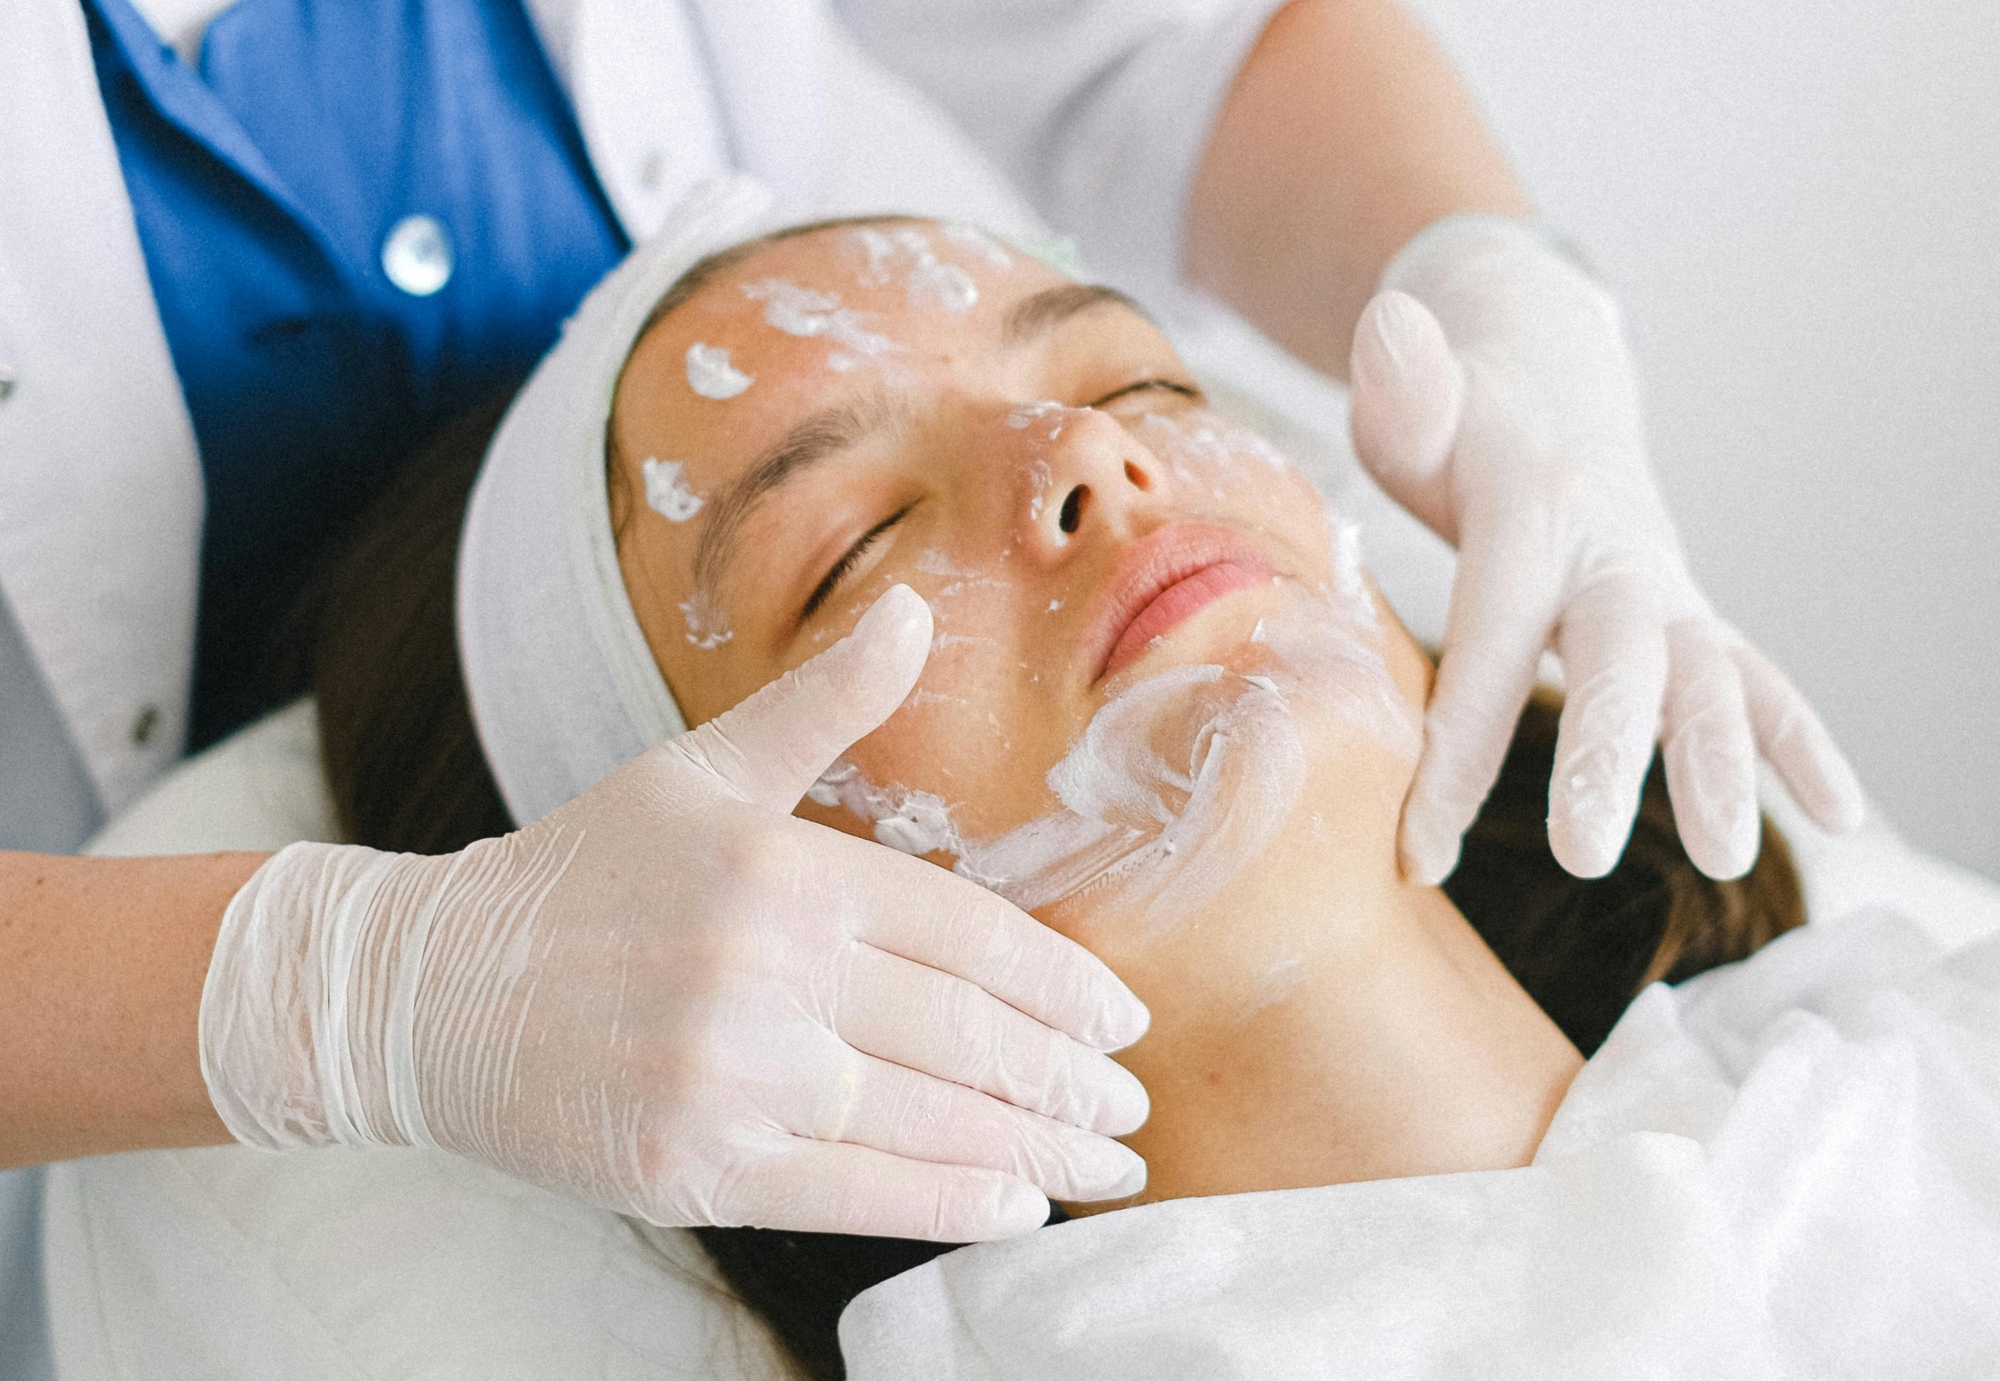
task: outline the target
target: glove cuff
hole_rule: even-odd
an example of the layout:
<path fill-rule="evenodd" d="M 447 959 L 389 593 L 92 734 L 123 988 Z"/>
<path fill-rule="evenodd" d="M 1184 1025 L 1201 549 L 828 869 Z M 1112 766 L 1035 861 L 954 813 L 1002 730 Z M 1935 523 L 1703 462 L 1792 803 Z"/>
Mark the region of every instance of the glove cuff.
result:
<path fill-rule="evenodd" d="M 398 924 L 399 913 L 427 922 L 431 907 L 402 905 L 412 889 L 435 890 L 427 874 L 441 861 L 357 847 L 299 842 L 271 857 L 232 899 L 224 918 L 204 986 L 198 1021 L 202 1070 L 214 1107 L 241 1143 L 275 1151 L 333 1144 L 354 1146 L 429 1144 L 408 1080 L 393 1078 L 391 1070 L 409 1067 L 409 1016 L 427 924 Z"/>
<path fill-rule="evenodd" d="M 1546 224 L 1493 213 L 1469 212 L 1442 217 L 1417 233 L 1389 260 L 1378 281 L 1377 292 L 1395 289 L 1420 296 L 1419 288 L 1439 265 L 1458 261 L 1479 248 L 1508 245 L 1545 252 L 1559 259 L 1601 288 L 1605 283 L 1594 262 L 1577 241 L 1564 232 Z"/>
<path fill-rule="evenodd" d="M 1469 214 L 1441 219 L 1412 239 L 1391 261 L 1382 277 L 1382 289 L 1402 291 L 1423 304 L 1437 319 L 1453 351 L 1466 361 L 1480 359 L 1503 372 L 1519 372 L 1526 361 L 1538 362 L 1536 373 L 1545 380 L 1576 373 L 1630 382 L 1631 369 L 1618 302 L 1563 248 L 1569 242 L 1537 225 L 1497 215 Z"/>

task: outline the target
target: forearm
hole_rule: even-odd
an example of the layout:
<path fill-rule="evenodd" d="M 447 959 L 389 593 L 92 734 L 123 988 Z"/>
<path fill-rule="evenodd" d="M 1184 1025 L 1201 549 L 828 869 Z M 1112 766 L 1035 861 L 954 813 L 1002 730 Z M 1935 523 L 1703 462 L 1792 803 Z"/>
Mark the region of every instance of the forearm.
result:
<path fill-rule="evenodd" d="M 198 1024 L 202 989 L 224 909 L 265 856 L 229 854 L 143 859 L 85 859 L 0 852 L 0 1167 L 131 1149 L 218 1144 L 230 1139 L 209 1101 L 199 1065 Z"/>
<path fill-rule="evenodd" d="M 1187 272 L 1194 282 L 1231 304 L 1292 352 L 1330 374 L 1344 377 L 1355 323 L 1388 259 L 1418 231 L 1441 217 L 1469 210 L 1526 215 L 1530 206 L 1469 94 L 1433 40 L 1392 0 L 1294 0 L 1275 15 L 1245 61 L 1218 117 L 1191 189 L 1185 242 Z"/>

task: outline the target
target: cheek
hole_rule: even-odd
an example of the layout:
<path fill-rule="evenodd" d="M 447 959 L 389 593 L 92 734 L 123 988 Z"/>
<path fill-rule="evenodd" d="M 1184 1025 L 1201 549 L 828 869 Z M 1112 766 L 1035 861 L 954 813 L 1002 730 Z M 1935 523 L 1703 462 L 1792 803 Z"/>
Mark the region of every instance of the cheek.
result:
<path fill-rule="evenodd" d="M 926 793 L 948 806 L 955 827 L 969 839 L 996 835 L 1050 808 L 1044 775 L 1064 751 L 1072 731 L 1042 687 L 1049 682 L 1017 655 L 1013 640 L 967 633 L 940 632 L 929 663 L 912 693 L 885 725 L 853 747 L 845 757 L 872 782 Z"/>
<path fill-rule="evenodd" d="M 1134 425 L 1134 435 L 1151 451 L 1176 507 L 1192 516 L 1229 522 L 1275 536 L 1300 554 L 1316 572 L 1327 559 L 1329 543 L 1323 498 L 1307 477 L 1259 434 L 1203 408 L 1179 414 L 1148 413 Z"/>
<path fill-rule="evenodd" d="M 1426 710 L 1435 679 L 1435 664 L 1405 626 L 1370 578 L 1365 587 L 1383 633 L 1382 652 L 1392 679 L 1405 701 L 1420 715 Z"/>
<path fill-rule="evenodd" d="M 1036 612 L 1023 610 L 1025 579 L 1010 573 L 1002 552 L 947 552 L 912 533 L 862 581 L 825 631 L 821 645 L 830 646 L 888 587 L 903 582 L 924 597 L 933 614 L 932 650 L 916 686 L 890 719 L 843 754 L 843 765 L 853 768 L 874 792 L 859 813 L 843 803 L 809 817 L 864 836 L 877 833 L 863 817 L 916 800 L 922 809 L 948 811 L 951 829 L 971 840 L 1001 834 L 1051 808 L 1044 777 L 1083 726 L 1056 693 L 1061 681 L 1043 661 L 1054 645 L 1034 623 Z"/>

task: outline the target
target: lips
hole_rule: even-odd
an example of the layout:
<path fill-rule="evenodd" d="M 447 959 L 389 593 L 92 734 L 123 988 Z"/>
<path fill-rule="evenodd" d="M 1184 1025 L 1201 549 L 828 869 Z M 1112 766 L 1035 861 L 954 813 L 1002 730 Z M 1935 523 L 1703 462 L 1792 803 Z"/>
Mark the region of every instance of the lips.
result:
<path fill-rule="evenodd" d="M 1196 524 L 1172 524 L 1126 546 L 1109 578 L 1093 598 L 1085 650 L 1097 679 L 1113 674 L 1139 657 L 1148 645 L 1226 595 L 1269 581 L 1275 571 L 1254 546 L 1232 530 Z"/>

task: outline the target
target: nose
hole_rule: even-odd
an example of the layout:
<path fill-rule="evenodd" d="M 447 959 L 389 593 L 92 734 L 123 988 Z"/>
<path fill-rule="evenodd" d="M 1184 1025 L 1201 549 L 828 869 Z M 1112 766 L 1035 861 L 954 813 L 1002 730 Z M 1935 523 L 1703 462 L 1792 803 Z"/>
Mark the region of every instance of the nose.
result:
<path fill-rule="evenodd" d="M 1115 538 L 1131 537 L 1133 512 L 1157 486 L 1153 457 L 1133 440 L 1117 419 L 1090 409 L 1053 408 L 1037 411 L 1022 432 L 1020 446 L 1025 492 L 1022 510 L 1028 544 L 1045 555 L 1059 559 L 1085 530 L 1098 529 Z M 1023 415 L 1018 411 L 1010 416 L 1010 426 Z"/>

